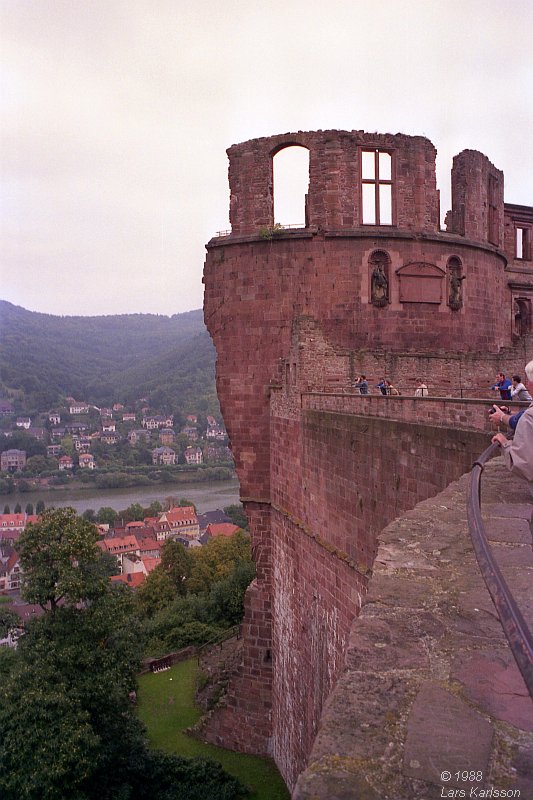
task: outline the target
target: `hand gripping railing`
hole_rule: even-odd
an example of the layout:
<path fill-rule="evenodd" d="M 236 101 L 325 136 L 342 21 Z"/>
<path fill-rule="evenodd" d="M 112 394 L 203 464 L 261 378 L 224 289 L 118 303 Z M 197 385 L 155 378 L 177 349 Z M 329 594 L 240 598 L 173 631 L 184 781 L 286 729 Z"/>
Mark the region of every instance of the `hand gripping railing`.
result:
<path fill-rule="evenodd" d="M 467 514 L 471 539 L 480 570 L 495 606 L 513 655 L 530 694 L 533 700 L 533 637 L 517 605 L 497 564 L 487 539 L 480 508 L 481 490 L 481 474 L 487 461 L 499 448 L 497 444 L 492 444 L 481 455 L 472 467 L 467 496 Z"/>

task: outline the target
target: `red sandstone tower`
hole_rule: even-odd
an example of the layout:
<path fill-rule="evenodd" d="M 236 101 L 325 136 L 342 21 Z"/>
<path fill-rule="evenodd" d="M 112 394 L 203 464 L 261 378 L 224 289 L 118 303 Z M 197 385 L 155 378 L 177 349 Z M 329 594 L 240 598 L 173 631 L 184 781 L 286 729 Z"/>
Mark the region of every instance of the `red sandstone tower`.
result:
<path fill-rule="evenodd" d="M 224 709 L 215 711 L 208 736 L 240 749 L 273 754 L 290 787 L 305 764 L 316 733 L 323 704 L 342 668 L 344 648 L 351 624 L 360 607 L 375 554 L 375 535 L 396 514 L 440 489 L 465 469 L 479 444 L 478 439 L 442 459 L 438 448 L 429 459 L 416 437 L 427 443 L 439 434 L 402 429 L 398 410 L 393 425 L 381 408 L 379 425 L 367 412 L 332 413 L 332 397 L 350 393 L 351 384 L 361 372 L 378 381 L 384 375 L 411 394 L 419 377 L 441 394 L 475 396 L 476 386 L 490 383 L 503 357 L 508 368 L 521 369 L 531 340 L 533 289 L 533 208 L 503 204 L 503 175 L 483 154 L 468 149 L 455 157 L 452 172 L 452 207 L 442 231 L 435 175 L 435 147 L 424 137 L 319 130 L 247 141 L 228 149 L 231 233 L 210 240 L 205 267 L 205 320 L 217 350 L 217 388 L 250 523 L 257 576 L 246 598 L 244 663 Z M 296 145 L 309 150 L 309 176 L 305 228 L 280 230 L 273 223 L 273 158 L 281 149 Z"/>

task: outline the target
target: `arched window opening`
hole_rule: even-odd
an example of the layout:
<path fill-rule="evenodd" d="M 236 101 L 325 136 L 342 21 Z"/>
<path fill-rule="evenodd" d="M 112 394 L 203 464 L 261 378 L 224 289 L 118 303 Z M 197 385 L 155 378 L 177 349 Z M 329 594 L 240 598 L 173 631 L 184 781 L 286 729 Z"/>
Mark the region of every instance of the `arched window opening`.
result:
<path fill-rule="evenodd" d="M 309 184 L 309 152 L 305 147 L 296 145 L 287 147 L 276 153 L 273 159 L 274 223 L 287 227 L 306 227 L 307 223 L 306 207 Z"/>
<path fill-rule="evenodd" d="M 448 292 L 448 305 L 453 310 L 461 310 L 463 303 L 462 283 L 465 278 L 463 273 L 461 260 L 457 257 L 453 256 L 448 259 L 447 266 Z"/>
<path fill-rule="evenodd" d="M 389 301 L 390 273 L 390 258 L 387 252 L 380 250 L 376 250 L 370 255 L 369 262 L 369 273 L 370 299 L 371 303 L 377 307 L 383 307 L 387 305 Z"/>

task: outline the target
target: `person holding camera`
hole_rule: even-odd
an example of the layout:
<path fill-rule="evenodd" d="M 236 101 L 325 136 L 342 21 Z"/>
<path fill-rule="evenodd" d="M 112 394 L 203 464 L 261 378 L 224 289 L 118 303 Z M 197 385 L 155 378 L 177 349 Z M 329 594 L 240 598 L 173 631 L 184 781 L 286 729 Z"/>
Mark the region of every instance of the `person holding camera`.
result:
<path fill-rule="evenodd" d="M 500 446 L 505 463 L 512 474 L 525 478 L 528 482 L 531 493 L 533 494 L 533 404 L 521 414 L 515 425 L 514 432 L 514 438 L 510 441 L 503 433 L 499 432 L 492 437 L 492 442 Z M 526 380 L 526 385 L 529 392 L 533 391 L 533 359 L 525 366 Z M 496 417 L 493 421 L 500 423 L 505 422 L 510 425 L 511 416 L 505 413 L 500 409 L 496 409 L 491 415 L 491 420 Z"/>

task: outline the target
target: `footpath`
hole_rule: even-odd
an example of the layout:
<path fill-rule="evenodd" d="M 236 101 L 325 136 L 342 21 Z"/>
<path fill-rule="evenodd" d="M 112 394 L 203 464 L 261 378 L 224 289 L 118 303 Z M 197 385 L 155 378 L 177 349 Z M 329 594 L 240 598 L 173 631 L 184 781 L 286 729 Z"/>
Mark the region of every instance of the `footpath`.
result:
<path fill-rule="evenodd" d="M 362 612 L 353 626 L 347 648 L 345 671 L 326 703 L 308 767 L 300 777 L 292 797 L 296 800 L 433 800 L 437 798 L 517 798 L 533 800 L 533 703 L 515 663 L 490 596 L 479 571 L 468 531 L 466 512 L 467 475 L 434 498 L 420 503 L 415 509 L 394 521 L 382 532 L 374 572 Z M 512 478 L 499 457 L 488 463 L 482 475 L 482 513 L 493 552 L 529 627 L 533 632 L 533 559 L 532 540 L 533 500 L 526 485 Z"/>

